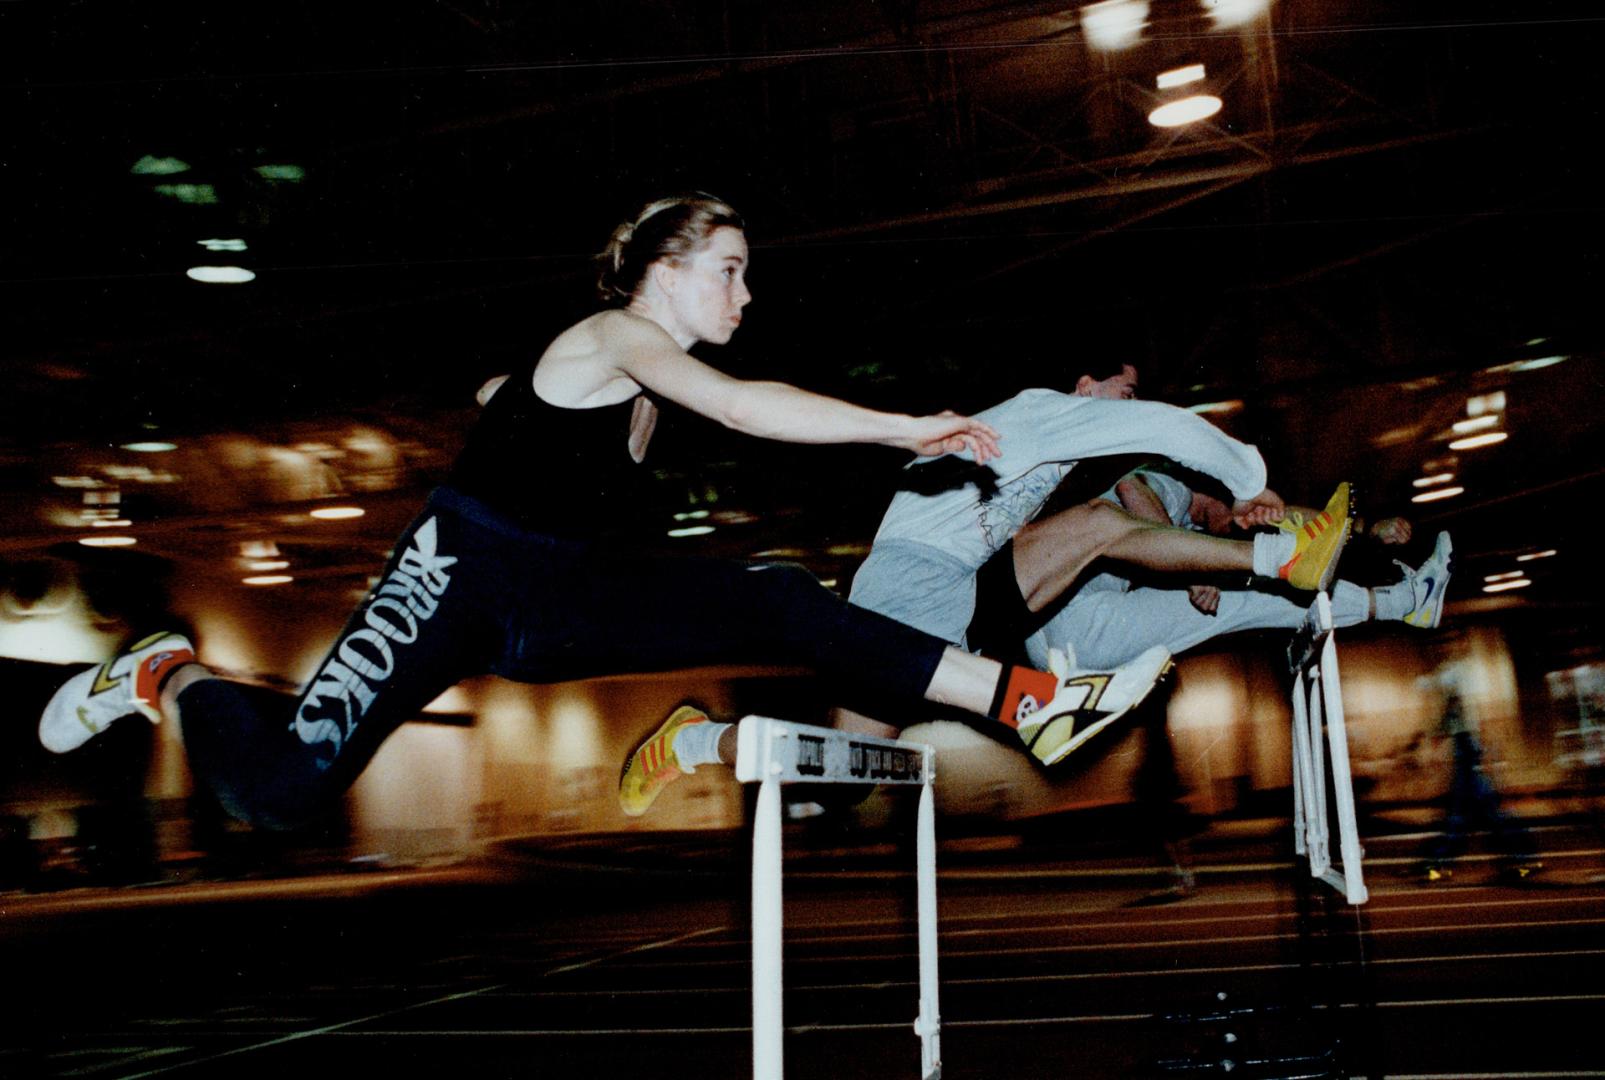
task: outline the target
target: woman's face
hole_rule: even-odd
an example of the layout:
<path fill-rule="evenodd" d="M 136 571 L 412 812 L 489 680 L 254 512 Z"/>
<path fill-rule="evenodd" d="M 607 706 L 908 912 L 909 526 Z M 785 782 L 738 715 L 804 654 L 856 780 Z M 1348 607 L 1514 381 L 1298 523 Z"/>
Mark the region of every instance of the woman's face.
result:
<path fill-rule="evenodd" d="M 726 226 L 713 229 L 705 243 L 679 265 L 671 266 L 673 285 L 669 301 L 676 321 L 693 340 L 722 344 L 728 342 L 741 321 L 742 309 L 752 300 L 744 279 L 749 249 L 742 230 Z"/>

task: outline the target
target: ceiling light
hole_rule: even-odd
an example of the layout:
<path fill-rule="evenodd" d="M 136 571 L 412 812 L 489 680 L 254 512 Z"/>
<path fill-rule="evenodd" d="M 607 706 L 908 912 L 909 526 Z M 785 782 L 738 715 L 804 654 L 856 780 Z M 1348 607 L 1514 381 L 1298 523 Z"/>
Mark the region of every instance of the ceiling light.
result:
<path fill-rule="evenodd" d="M 705 510 L 693 510 L 695 511 L 679 512 L 674 514 L 673 517 L 675 521 L 700 520 L 709 517 L 709 511 Z"/>
<path fill-rule="evenodd" d="M 266 179 L 291 182 L 299 182 L 305 178 L 305 169 L 301 166 L 290 164 L 268 164 L 255 167 L 254 171 L 260 176 Z"/>
<path fill-rule="evenodd" d="M 1451 472 L 1441 472 L 1435 474 L 1417 478 L 1412 481 L 1413 487 L 1423 488 L 1449 482 L 1455 478 L 1455 474 Z"/>
<path fill-rule="evenodd" d="M 342 520 L 358 518 L 364 516 L 365 512 L 362 508 L 353 506 L 332 506 L 330 507 L 320 507 L 309 512 L 311 517 L 322 520 Z"/>
<path fill-rule="evenodd" d="M 186 270 L 186 276 L 197 282 L 213 284 L 231 284 L 246 283 L 255 279 L 255 273 L 245 268 L 234 266 L 195 266 Z"/>
<path fill-rule="evenodd" d="M 172 175 L 187 172 L 191 168 L 188 163 L 175 157 L 158 157 L 148 154 L 141 157 L 130 169 L 131 173 L 138 175 Z"/>
<path fill-rule="evenodd" d="M 1205 66 L 1200 63 L 1185 66 L 1160 73 L 1156 78 L 1157 88 L 1161 90 L 1170 89 L 1201 80 L 1205 77 Z"/>
<path fill-rule="evenodd" d="M 1457 433 L 1468 433 L 1496 426 L 1499 422 L 1499 416 L 1495 414 L 1483 414 L 1452 423 L 1452 430 Z"/>
<path fill-rule="evenodd" d="M 1544 369 L 1566 361 L 1570 357 L 1562 355 L 1553 355 L 1533 359 L 1502 364 L 1486 369 L 1489 373 L 1502 373 L 1525 372 Z M 1529 345 L 1542 344 L 1542 341 L 1528 343 Z"/>
<path fill-rule="evenodd" d="M 674 538 L 690 537 L 704 535 L 714 532 L 715 528 L 710 525 L 697 525 L 668 530 L 667 535 Z"/>
<path fill-rule="evenodd" d="M 1117 50 L 1129 47 L 1139 40 L 1149 12 L 1148 0 L 1103 0 L 1083 7 L 1079 15 L 1082 31 L 1089 46 L 1103 50 Z"/>
<path fill-rule="evenodd" d="M 1213 116 L 1222 108 L 1222 100 L 1214 95 L 1198 94 L 1167 103 L 1154 109 L 1148 116 L 1149 122 L 1155 126 L 1164 128 L 1179 127 Z"/>
<path fill-rule="evenodd" d="M 1445 499 L 1457 496 L 1464 493 L 1465 489 L 1460 486 L 1452 486 L 1423 492 L 1412 497 L 1411 502 L 1416 503 L 1423 503 Z"/>
<path fill-rule="evenodd" d="M 182 203 L 193 205 L 213 205 L 219 202 L 215 189 L 211 184 L 168 184 L 155 184 L 152 189 L 159 194 L 173 198 Z"/>
<path fill-rule="evenodd" d="M 282 570 L 289 567 L 289 560 L 251 560 L 246 563 L 246 569 L 262 572 Z"/>
<path fill-rule="evenodd" d="M 1187 411 L 1197 414 L 1231 413 L 1241 409 L 1244 403 L 1240 400 L 1225 400 L 1227 401 L 1210 402 L 1197 404 L 1187 407 Z"/>
<path fill-rule="evenodd" d="M 1517 556 L 1516 562 L 1524 562 L 1556 556 L 1559 552 L 1555 549 L 1549 549 L 1541 551 Z"/>
<path fill-rule="evenodd" d="M 121 518 L 111 518 L 94 520 L 89 523 L 93 528 L 124 528 L 129 527 L 132 523 L 130 520 Z"/>
<path fill-rule="evenodd" d="M 1522 578 L 1517 580 L 1511 580 L 1485 585 L 1482 591 L 1486 593 L 1496 593 L 1530 586 L 1532 583 L 1531 579 Z"/>
<path fill-rule="evenodd" d="M 117 547 L 130 546 L 137 543 L 136 538 L 131 536 L 87 536 L 79 539 L 79 543 L 85 546 L 96 547 Z"/>
<path fill-rule="evenodd" d="M 171 442 L 161 441 L 139 441 L 121 445 L 121 449 L 133 452 L 146 453 L 169 452 L 177 449 L 177 445 Z"/>
<path fill-rule="evenodd" d="M 1449 448 L 1453 450 L 1466 450 L 1495 444 L 1505 441 L 1509 433 L 1502 432 L 1489 432 L 1460 439 L 1449 443 Z"/>
<path fill-rule="evenodd" d="M 289 583 L 294 581 L 293 576 L 280 574 L 266 574 L 245 577 L 240 580 L 242 584 L 254 586 L 269 586 Z"/>
<path fill-rule="evenodd" d="M 1511 571 L 1490 575 L 1485 575 L 1484 581 L 1489 583 L 1501 581 L 1512 580 L 1525 577 L 1525 572 L 1521 570 L 1515 570 Z"/>
<path fill-rule="evenodd" d="M 1218 29 L 1227 29 L 1252 23 L 1269 9 L 1269 0 L 1202 0 L 1202 6 Z"/>
<path fill-rule="evenodd" d="M 219 252 L 241 252 L 247 250 L 247 245 L 245 240 L 237 238 L 225 239 L 214 238 L 196 241 L 198 245 L 208 251 Z"/>

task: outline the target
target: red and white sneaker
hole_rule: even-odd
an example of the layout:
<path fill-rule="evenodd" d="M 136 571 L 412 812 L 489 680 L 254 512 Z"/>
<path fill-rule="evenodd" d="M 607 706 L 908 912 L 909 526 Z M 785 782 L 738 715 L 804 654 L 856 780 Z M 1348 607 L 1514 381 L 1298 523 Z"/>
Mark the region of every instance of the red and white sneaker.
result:
<path fill-rule="evenodd" d="M 183 664 L 196 662 L 193 647 L 187 638 L 177 633 L 161 632 L 136 641 L 107 662 L 77 674 L 56 691 L 40 718 L 39 742 L 55 754 L 74 750 L 121 718 L 138 712 L 154 723 L 160 722 L 159 689 L 165 675 Z"/>
<path fill-rule="evenodd" d="M 1041 709 L 1020 720 L 1017 731 L 1031 753 L 1045 765 L 1053 765 L 1127 715 L 1147 697 L 1161 678 L 1174 667 L 1170 652 L 1162 646 L 1155 646 L 1110 672 L 1076 668 L 1073 652 L 1067 644 L 1064 652 L 1050 650 L 1050 669 L 1061 680 L 1053 698 Z"/>

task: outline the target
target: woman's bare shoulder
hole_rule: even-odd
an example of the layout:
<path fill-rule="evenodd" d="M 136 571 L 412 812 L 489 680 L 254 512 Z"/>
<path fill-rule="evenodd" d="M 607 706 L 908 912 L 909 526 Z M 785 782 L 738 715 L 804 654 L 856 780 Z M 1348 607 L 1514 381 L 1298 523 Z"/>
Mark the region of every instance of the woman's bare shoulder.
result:
<path fill-rule="evenodd" d="M 589 316 L 560 333 L 547 348 L 544 357 L 559 361 L 589 358 L 607 354 L 621 348 L 638 347 L 643 344 L 671 340 L 663 329 L 652 321 L 622 309 L 608 309 Z"/>

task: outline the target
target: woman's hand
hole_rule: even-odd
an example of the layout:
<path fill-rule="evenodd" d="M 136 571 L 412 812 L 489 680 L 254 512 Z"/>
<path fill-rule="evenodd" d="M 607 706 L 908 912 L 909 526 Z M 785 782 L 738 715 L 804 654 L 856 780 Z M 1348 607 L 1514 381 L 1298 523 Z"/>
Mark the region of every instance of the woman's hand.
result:
<path fill-rule="evenodd" d="M 912 418 L 905 433 L 888 444 L 909 450 L 921 456 L 933 456 L 949 453 L 971 452 L 979 465 L 1001 455 L 998 432 L 985 423 L 948 410 L 932 416 Z"/>
<path fill-rule="evenodd" d="M 1236 501 L 1232 507 L 1233 522 L 1240 528 L 1251 528 L 1257 526 L 1274 524 L 1282 520 L 1285 514 L 1285 506 L 1280 496 L 1270 489 L 1266 488 L 1250 499 Z"/>

